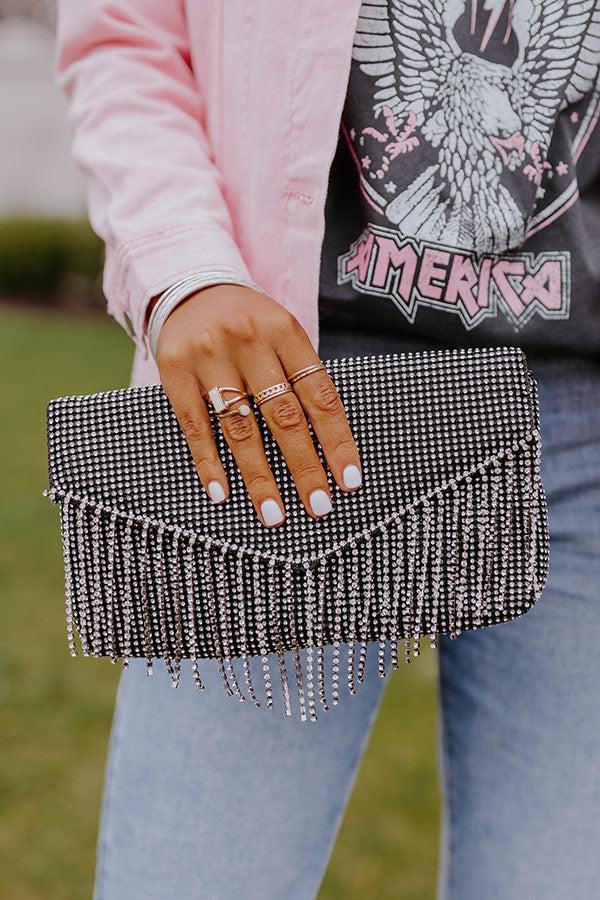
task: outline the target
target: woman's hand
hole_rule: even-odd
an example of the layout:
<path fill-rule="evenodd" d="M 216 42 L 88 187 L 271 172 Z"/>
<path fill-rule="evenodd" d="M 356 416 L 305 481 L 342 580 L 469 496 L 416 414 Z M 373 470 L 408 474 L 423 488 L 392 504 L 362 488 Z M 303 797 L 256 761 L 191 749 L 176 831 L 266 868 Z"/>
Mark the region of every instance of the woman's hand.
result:
<path fill-rule="evenodd" d="M 235 387 L 254 395 L 304 368 L 321 362 L 300 323 L 276 301 L 257 291 L 242 286 L 218 285 L 201 290 L 187 299 L 170 314 L 160 332 L 157 350 L 157 362 L 162 382 L 189 445 L 201 481 L 213 502 L 224 502 L 230 494 L 225 473 L 217 451 L 210 418 L 204 396 L 213 387 Z M 319 519 L 331 510 L 332 504 L 327 478 L 306 426 L 309 418 L 336 483 L 345 491 L 355 490 L 361 483 L 360 459 L 339 395 L 328 373 L 322 370 L 298 380 L 292 391 L 264 402 L 260 409 L 282 452 L 308 514 Z M 222 417 L 220 423 L 260 519 L 268 527 L 280 524 L 286 516 L 281 495 L 265 454 L 257 422 L 253 412 Z M 241 400 L 230 406 L 231 410 L 248 401 Z"/>

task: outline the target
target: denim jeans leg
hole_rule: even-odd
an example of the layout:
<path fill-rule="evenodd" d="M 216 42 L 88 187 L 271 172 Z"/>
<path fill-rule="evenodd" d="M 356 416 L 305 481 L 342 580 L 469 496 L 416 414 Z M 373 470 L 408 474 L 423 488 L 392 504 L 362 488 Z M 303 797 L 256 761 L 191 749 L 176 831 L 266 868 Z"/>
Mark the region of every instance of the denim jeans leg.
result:
<path fill-rule="evenodd" d="M 186 900 L 311 900 L 318 891 L 385 683 L 377 674 L 377 653 L 370 649 L 364 682 L 354 697 L 342 696 L 339 705 L 311 724 L 285 718 L 281 709 L 273 712 L 224 696 L 215 664 L 204 663 L 201 670 L 208 689 L 199 695 L 187 670 L 177 690 L 172 689 L 166 672 L 159 666 L 153 679 L 146 678 L 143 661 L 135 661 L 121 680 L 112 738 L 99 843 L 95 900 L 164 900 L 165 896 Z M 255 685 L 260 683 L 260 659 L 252 660 Z"/>
<path fill-rule="evenodd" d="M 600 895 L 600 540 L 600 368 L 571 361 L 530 363 L 539 383 L 544 452 L 542 473 L 549 502 L 551 542 L 550 577 L 541 599 L 525 617 L 490 629 L 441 640 L 440 657 L 442 715 L 441 752 L 445 799 L 438 898 L 446 900 L 589 900 Z"/>

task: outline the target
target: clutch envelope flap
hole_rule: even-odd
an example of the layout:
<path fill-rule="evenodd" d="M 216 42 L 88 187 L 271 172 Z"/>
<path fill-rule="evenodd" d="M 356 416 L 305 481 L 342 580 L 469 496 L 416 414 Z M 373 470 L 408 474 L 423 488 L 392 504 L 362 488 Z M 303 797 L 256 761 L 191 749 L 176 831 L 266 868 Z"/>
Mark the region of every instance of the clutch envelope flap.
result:
<path fill-rule="evenodd" d="M 335 510 L 320 522 L 309 518 L 301 506 L 288 470 L 261 416 L 257 411 L 267 454 L 286 505 L 286 522 L 276 529 L 265 529 L 258 520 L 235 462 L 216 421 L 214 430 L 231 489 L 231 500 L 223 505 L 212 505 L 200 484 L 187 445 L 161 386 L 140 387 L 55 400 L 48 407 L 50 488 L 59 494 L 69 493 L 109 508 L 208 537 L 286 559 L 322 556 L 353 536 L 373 527 L 481 467 L 490 467 L 499 454 L 507 453 L 536 434 L 538 426 L 534 386 L 522 350 L 501 348 L 331 359 L 325 363 L 339 391 L 360 450 L 364 479 L 360 492 L 346 495 L 331 482 Z"/>

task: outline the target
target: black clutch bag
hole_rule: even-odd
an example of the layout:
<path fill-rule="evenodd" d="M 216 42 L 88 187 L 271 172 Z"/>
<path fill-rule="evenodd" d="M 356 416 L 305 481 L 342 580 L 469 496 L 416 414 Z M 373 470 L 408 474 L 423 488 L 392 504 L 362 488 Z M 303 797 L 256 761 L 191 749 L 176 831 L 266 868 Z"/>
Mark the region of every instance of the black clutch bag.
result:
<path fill-rule="evenodd" d="M 317 707 L 338 703 L 343 680 L 352 694 L 363 678 L 368 645 L 378 644 L 378 674 L 398 665 L 398 643 L 407 659 L 419 652 L 420 637 L 459 633 L 500 623 L 525 613 L 539 597 L 547 576 L 549 541 L 545 498 L 540 476 L 540 441 L 536 385 L 521 349 L 491 348 L 333 359 L 324 363 L 339 391 L 361 453 L 364 478 L 361 491 L 347 496 L 332 483 L 334 512 L 318 522 L 304 512 L 281 454 L 257 409 L 267 454 L 288 511 L 283 526 L 267 530 L 258 520 L 232 456 L 215 421 L 215 435 L 231 487 L 231 498 L 223 505 L 212 505 L 200 484 L 184 438 L 162 387 L 150 386 L 54 400 L 48 406 L 49 497 L 60 504 L 65 573 L 68 641 L 75 656 L 77 631 L 83 655 L 131 658 L 163 659 L 177 685 L 183 659 L 191 659 L 197 686 L 203 688 L 198 660 L 217 659 L 226 693 L 273 706 L 272 667 L 279 671 L 285 712 L 291 715 L 294 682 L 301 718 L 316 718 Z M 251 681 L 249 656 L 262 656 L 264 702 Z M 332 660 L 325 666 L 325 647 Z"/>

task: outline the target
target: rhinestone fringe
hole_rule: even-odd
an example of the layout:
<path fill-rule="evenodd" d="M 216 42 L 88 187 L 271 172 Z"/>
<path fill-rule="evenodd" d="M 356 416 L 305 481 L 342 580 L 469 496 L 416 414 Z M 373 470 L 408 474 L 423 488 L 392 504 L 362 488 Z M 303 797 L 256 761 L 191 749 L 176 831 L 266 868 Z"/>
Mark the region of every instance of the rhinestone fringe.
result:
<path fill-rule="evenodd" d="M 405 662 L 419 655 L 421 638 L 427 635 L 435 648 L 438 635 L 458 636 L 462 631 L 502 622 L 526 612 L 541 594 L 548 568 L 546 500 L 540 478 L 540 441 L 537 429 L 508 449 L 496 454 L 474 468 L 422 495 L 418 502 L 397 510 L 316 558 L 282 559 L 110 508 L 56 488 L 46 494 L 60 506 L 65 575 L 65 603 L 68 650 L 77 656 L 76 635 L 82 654 L 118 659 L 145 658 L 151 675 L 155 659 L 163 659 L 176 688 L 183 659 L 190 659 L 196 687 L 205 690 L 198 663 L 216 659 L 225 693 L 267 709 L 280 705 L 288 717 L 297 705 L 301 720 L 317 720 L 317 703 L 324 710 L 339 703 L 342 692 L 353 694 L 365 679 L 368 649 L 375 645 L 378 676 L 398 667 L 398 647 L 403 641 Z M 252 656 L 260 660 L 265 701 L 261 702 L 249 669 Z M 346 691 L 340 687 L 341 646 L 346 645 Z M 233 665 L 236 659 L 242 663 L 243 690 Z M 293 697 L 288 676 L 293 672 L 297 697 Z M 526 576 L 513 570 L 521 559 Z M 276 671 L 281 692 L 273 690 Z"/>

